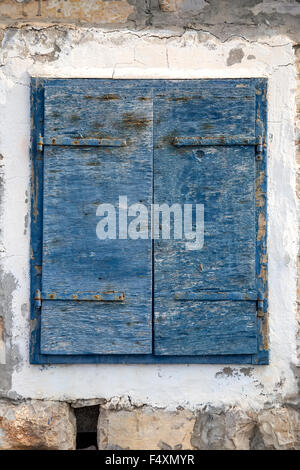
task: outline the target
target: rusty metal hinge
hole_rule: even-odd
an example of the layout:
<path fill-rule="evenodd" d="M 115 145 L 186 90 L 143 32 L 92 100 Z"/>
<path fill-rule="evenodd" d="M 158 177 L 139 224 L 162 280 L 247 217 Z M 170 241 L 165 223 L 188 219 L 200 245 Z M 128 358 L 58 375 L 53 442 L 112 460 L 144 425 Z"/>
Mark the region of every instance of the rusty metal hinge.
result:
<path fill-rule="evenodd" d="M 258 292 L 257 301 L 257 315 L 259 318 L 263 318 L 264 316 L 264 297 L 262 293 L 263 292 Z"/>
<path fill-rule="evenodd" d="M 42 135 L 40 134 L 38 135 L 37 146 L 37 150 L 41 152 L 42 150 L 43 152 L 44 140 L 44 139 Z"/>
<path fill-rule="evenodd" d="M 263 140 L 262 136 L 258 136 L 257 140 L 256 149 L 256 160 L 260 161 L 262 160 L 263 146 Z"/>
<path fill-rule="evenodd" d="M 41 292 L 38 288 L 35 292 L 35 294 L 34 299 L 36 308 L 41 308 L 41 303 L 42 299 Z"/>

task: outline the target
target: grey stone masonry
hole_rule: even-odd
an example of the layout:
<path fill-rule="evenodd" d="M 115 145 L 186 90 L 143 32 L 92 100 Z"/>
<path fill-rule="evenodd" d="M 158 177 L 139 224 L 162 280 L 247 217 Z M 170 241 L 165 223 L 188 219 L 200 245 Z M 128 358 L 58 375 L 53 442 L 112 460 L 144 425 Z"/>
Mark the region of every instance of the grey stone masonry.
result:
<path fill-rule="evenodd" d="M 28 449 L 35 450 L 74 450 L 76 447 L 76 427 L 74 411 L 67 403 L 38 400 L 15 402 L 4 400 L 0 400 L 0 450 L 24 450 Z"/>

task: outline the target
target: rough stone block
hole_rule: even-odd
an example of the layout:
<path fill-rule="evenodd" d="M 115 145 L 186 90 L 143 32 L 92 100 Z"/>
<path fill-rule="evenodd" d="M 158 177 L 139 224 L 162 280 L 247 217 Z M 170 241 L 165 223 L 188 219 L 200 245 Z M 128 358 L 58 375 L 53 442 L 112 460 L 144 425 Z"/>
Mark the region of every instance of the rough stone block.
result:
<path fill-rule="evenodd" d="M 64 403 L 38 400 L 22 402 L 17 404 L 4 400 L 0 402 L 0 450 L 20 450 L 24 449 L 39 450 L 72 450 L 76 448 L 76 426 L 74 412 L 68 404 Z"/>
<path fill-rule="evenodd" d="M 197 417 L 191 442 L 196 449 L 203 450 L 248 450 L 250 447 L 251 438 L 253 434 L 255 426 L 255 419 L 254 415 L 237 408 L 233 408 L 226 411 L 222 409 L 213 408 L 199 412 Z"/>
<path fill-rule="evenodd" d="M 218 408 L 208 407 L 194 415 L 191 411 L 181 409 L 175 412 L 169 412 L 164 410 L 147 407 L 126 409 L 102 407 L 98 423 L 98 444 L 100 449 L 128 449 L 132 450 L 177 449 L 224 450 L 300 449 L 300 414 L 296 407 L 282 407 L 262 410 L 258 412 L 253 410 L 244 410 L 239 407 L 225 408 Z"/>
<path fill-rule="evenodd" d="M 170 412 L 159 409 L 145 407 L 128 410 L 114 410 L 101 408 L 98 423 L 98 445 L 99 449 L 110 449 L 114 450 L 119 449 L 142 450 L 171 449 L 175 450 L 184 449 L 193 449 L 190 441 L 195 421 L 195 418 L 192 412 L 185 410 L 181 410 Z"/>
<path fill-rule="evenodd" d="M 133 11 L 133 7 L 129 4 L 127 0 L 69 0 L 43 1 L 29 0 L 23 1 L 2 0 L 0 3 L 0 19 L 3 20 L 13 19 L 18 20 L 30 20 L 49 21 L 54 22 L 60 20 L 68 22 L 75 21 L 103 24 L 123 23 L 127 21 L 128 17 Z"/>
<path fill-rule="evenodd" d="M 263 449 L 277 450 L 298 449 L 300 448 L 300 416 L 298 411 L 293 409 L 283 408 L 278 409 L 272 408 L 273 409 L 261 411 L 258 415 L 258 424 L 260 436 L 260 445 L 253 446 L 256 448 Z"/>
<path fill-rule="evenodd" d="M 164 12 L 175 12 L 177 9 L 177 0 L 160 0 L 159 2 L 160 10 Z"/>

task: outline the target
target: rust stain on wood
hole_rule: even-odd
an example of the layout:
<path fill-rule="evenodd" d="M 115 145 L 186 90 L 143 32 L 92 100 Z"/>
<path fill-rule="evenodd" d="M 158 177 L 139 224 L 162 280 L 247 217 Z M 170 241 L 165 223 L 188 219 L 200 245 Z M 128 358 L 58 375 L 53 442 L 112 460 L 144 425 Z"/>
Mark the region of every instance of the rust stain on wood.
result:
<path fill-rule="evenodd" d="M 41 274 L 42 272 L 42 266 L 40 265 L 35 265 L 34 267 L 37 274 Z"/>
<path fill-rule="evenodd" d="M 261 241 L 265 235 L 266 229 L 266 220 L 265 216 L 263 212 L 260 212 L 258 219 L 258 232 L 257 237 L 258 241 Z"/>
<path fill-rule="evenodd" d="M 263 346 L 264 350 L 268 350 L 269 348 L 269 339 L 268 335 L 269 327 L 269 323 L 268 314 L 266 314 L 264 318 L 261 321 L 261 325 L 260 329 L 263 340 Z"/>
<path fill-rule="evenodd" d="M 265 174 L 264 171 L 261 171 L 258 176 L 256 180 L 256 206 L 259 207 L 263 207 L 265 202 L 265 193 L 262 188 L 262 184 L 263 184 L 265 178 Z"/>
<path fill-rule="evenodd" d="M 151 120 L 144 117 L 141 117 L 137 116 L 133 113 L 125 113 L 123 118 L 122 127 L 129 128 L 145 129 L 151 122 Z"/>
<path fill-rule="evenodd" d="M 263 266 L 262 264 L 260 272 L 258 277 L 261 279 L 262 279 L 263 286 L 265 287 L 267 282 L 267 268 L 264 264 Z"/>
<path fill-rule="evenodd" d="M 118 100 L 120 99 L 120 96 L 116 94 L 105 94 L 101 96 L 100 95 L 99 100 L 105 101 Z"/>

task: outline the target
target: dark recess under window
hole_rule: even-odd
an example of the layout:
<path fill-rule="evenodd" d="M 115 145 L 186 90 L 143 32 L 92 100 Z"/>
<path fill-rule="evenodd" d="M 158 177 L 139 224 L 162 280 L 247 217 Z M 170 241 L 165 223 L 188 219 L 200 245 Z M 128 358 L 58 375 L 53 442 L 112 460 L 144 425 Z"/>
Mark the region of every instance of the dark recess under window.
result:
<path fill-rule="evenodd" d="M 97 425 L 99 413 L 99 406 L 97 405 L 95 406 L 91 406 L 79 408 L 75 408 L 75 412 L 77 427 L 77 431 L 76 448 L 79 450 L 97 450 Z"/>

